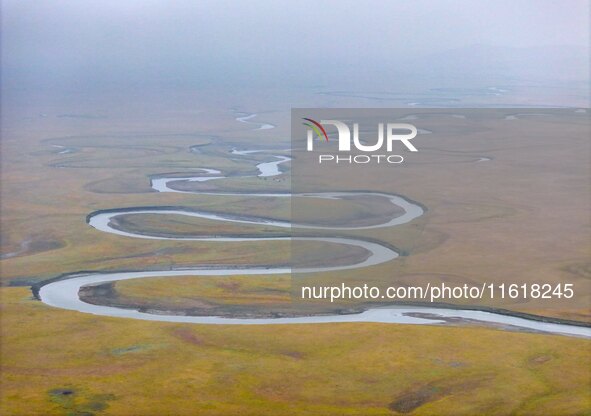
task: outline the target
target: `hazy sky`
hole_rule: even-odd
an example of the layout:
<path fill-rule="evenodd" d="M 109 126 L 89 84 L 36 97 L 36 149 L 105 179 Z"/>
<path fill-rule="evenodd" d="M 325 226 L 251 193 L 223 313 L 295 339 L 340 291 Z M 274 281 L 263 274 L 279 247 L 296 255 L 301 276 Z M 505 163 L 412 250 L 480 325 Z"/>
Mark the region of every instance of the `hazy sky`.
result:
<path fill-rule="evenodd" d="M 353 68 L 403 65 L 407 59 L 477 44 L 508 47 L 525 47 L 555 45 L 576 45 L 587 51 L 589 47 L 589 0 L 501 0 L 307 1 L 190 1 L 180 0 L 104 1 L 73 1 L 2 0 L 2 67 L 5 83 L 36 79 L 70 79 L 81 84 L 99 84 L 103 81 L 136 82 L 165 80 L 172 82 L 220 83 L 257 77 L 258 83 L 265 78 L 274 79 L 282 74 L 292 80 L 302 79 L 310 83 L 316 73 L 345 72 Z"/>

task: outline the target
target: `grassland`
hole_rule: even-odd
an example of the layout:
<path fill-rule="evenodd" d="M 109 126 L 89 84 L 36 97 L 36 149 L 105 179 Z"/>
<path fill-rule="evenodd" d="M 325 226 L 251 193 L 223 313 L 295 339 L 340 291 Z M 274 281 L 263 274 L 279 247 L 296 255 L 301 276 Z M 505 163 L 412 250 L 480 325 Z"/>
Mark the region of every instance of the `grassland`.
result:
<path fill-rule="evenodd" d="M 3 323 L 2 396 L 3 414 L 24 415 L 98 414 L 259 415 L 305 414 L 316 415 L 377 415 L 410 414 L 416 415 L 475 414 L 585 414 L 591 405 L 589 394 L 591 356 L 589 341 L 563 337 L 513 333 L 473 328 L 441 328 L 370 324 L 300 325 L 252 327 L 187 325 L 146 322 L 98 317 L 49 308 L 33 300 L 26 288 L 3 288 Z"/>
<path fill-rule="evenodd" d="M 103 209 L 143 206 L 177 206 L 288 219 L 295 206 L 283 201 L 232 196 L 220 197 L 155 193 L 148 186 L 151 175 L 194 172 L 198 167 L 215 168 L 231 174 L 251 174 L 260 156 L 228 158 L 230 148 L 251 146 L 285 148 L 286 130 L 253 132 L 235 122 L 227 110 L 195 114 L 177 112 L 157 119 L 158 110 L 138 104 L 124 111 L 115 104 L 105 118 L 43 118 L 29 115 L 30 102 L 2 129 L 2 253 L 19 253 L 1 260 L 2 326 L 1 413 L 13 415 L 84 414 L 315 415 L 590 414 L 591 346 L 588 340 L 536 334 L 512 333 L 475 327 L 422 327 L 370 324 L 259 326 L 209 326 L 158 323 L 99 317 L 51 308 L 31 298 L 30 284 L 63 274 L 84 270 L 146 270 L 209 264 L 281 264 L 289 260 L 292 248 L 288 242 L 256 242 L 234 245 L 197 242 L 140 240 L 101 233 L 86 225 L 86 214 Z M 404 195 L 427 206 L 427 215 L 413 223 L 393 229 L 335 233 L 375 239 L 397 247 L 404 255 L 395 262 L 362 270 L 322 274 L 314 282 L 363 282 L 380 286 L 387 284 L 495 282 L 573 282 L 578 294 L 572 301 L 481 302 L 518 311 L 583 321 L 591 321 L 588 224 L 588 142 L 577 139 L 583 122 L 575 117 L 564 125 L 566 145 L 544 135 L 544 127 L 526 119 L 518 125 L 519 139 L 501 135 L 504 113 L 496 120 L 473 126 L 471 142 L 459 134 L 450 120 L 427 116 L 420 125 L 436 133 L 417 140 L 419 156 L 394 173 L 381 168 L 356 175 L 348 189 L 367 189 Z M 283 276 L 249 278 L 238 276 L 223 280 L 179 278 L 118 282 L 113 288 L 124 302 L 145 307 L 181 308 L 194 307 L 222 310 L 289 310 L 294 282 Z M 145 215 L 126 218 L 126 227 L 164 233 L 275 233 L 269 228 Z M 231 190 L 289 190 L 290 182 L 232 178 L 211 184 L 192 185 Z M 360 220 L 368 208 L 348 200 L 337 208 L 324 200 L 296 212 L 305 219 L 322 207 L 349 221 Z M 338 171 L 297 172 L 297 190 L 334 190 Z M 281 126 L 289 123 L 283 114 L 264 114 L 265 120 Z M 318 254 L 344 255 L 337 247 L 324 248 Z M 53 144 L 75 149 L 63 155 Z M 493 162 L 475 163 L 481 155 L 493 158 Z M 187 150 L 202 143 L 199 154 Z"/>

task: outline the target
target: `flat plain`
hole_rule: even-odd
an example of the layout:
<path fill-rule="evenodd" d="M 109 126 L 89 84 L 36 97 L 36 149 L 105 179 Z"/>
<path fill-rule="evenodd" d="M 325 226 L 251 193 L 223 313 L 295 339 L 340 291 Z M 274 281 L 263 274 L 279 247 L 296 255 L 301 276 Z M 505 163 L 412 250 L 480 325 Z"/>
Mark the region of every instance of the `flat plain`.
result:
<path fill-rule="evenodd" d="M 246 196 L 215 196 L 154 192 L 149 179 L 159 175 L 189 175 L 201 168 L 218 169 L 230 178 L 218 181 L 178 185 L 179 189 L 260 191 L 329 190 L 337 182 L 338 171 L 299 171 L 272 179 L 257 178 L 255 165 L 269 158 L 264 154 L 232 156 L 231 149 L 285 149 L 289 144 L 289 112 L 260 112 L 257 119 L 277 125 L 277 129 L 254 131 L 252 126 L 237 122 L 235 111 L 203 105 L 199 112 L 172 112 L 167 116 L 138 102 L 123 114 L 115 106 L 105 115 L 89 105 L 75 118 L 56 102 L 41 114 L 29 104 L 11 109 L 2 139 L 2 326 L 2 414 L 113 414 L 374 415 L 515 414 L 587 414 L 591 408 L 590 340 L 553 335 L 504 331 L 467 324 L 458 327 L 364 324 L 237 326 L 210 326 L 114 319 L 52 308 L 34 299 L 29 286 L 60 275 L 79 271 L 158 270 L 198 265 L 271 265 L 288 263 L 294 247 L 288 242 L 253 242 L 234 244 L 186 241 L 139 240 L 99 232 L 86 224 L 86 216 L 93 211 L 125 207 L 172 206 L 289 220 L 294 212 L 323 222 L 321 211 L 345 221 L 361 221 L 369 212 L 387 214 L 384 207 L 349 201 L 334 206 L 324 200 L 306 206 L 278 198 L 251 199 Z M 588 113 L 548 114 L 546 122 L 563 123 L 565 135 L 558 141 L 534 117 L 504 118 L 512 112 L 500 109 L 496 118 L 464 121 L 471 129 L 466 136 L 456 129 L 459 121 L 446 114 L 418 112 L 416 123 L 434 133 L 417 138 L 418 156 L 394 172 L 384 165 L 355 176 L 350 188 L 400 194 L 427 207 L 427 213 L 415 222 L 397 228 L 334 233 L 377 240 L 395 247 L 405 254 L 395 261 L 365 269 L 321 274 L 313 282 L 324 284 L 366 282 L 380 286 L 424 282 L 458 284 L 489 281 L 497 283 L 566 282 L 575 284 L 575 299 L 517 301 L 484 299 L 479 305 L 582 322 L 591 322 L 590 297 L 588 165 Z M 336 306 L 297 302 L 292 296 L 299 284 L 286 275 L 196 279 L 187 277 L 140 279 L 115 283 L 105 291 L 123 305 L 201 313 L 252 314 L 332 311 Z M 163 234 L 276 234 L 277 230 L 269 227 L 147 215 L 127 217 L 121 227 Z M 322 247 L 320 259 L 360 255 L 337 247 Z M 346 303 L 335 308 L 366 307 Z"/>

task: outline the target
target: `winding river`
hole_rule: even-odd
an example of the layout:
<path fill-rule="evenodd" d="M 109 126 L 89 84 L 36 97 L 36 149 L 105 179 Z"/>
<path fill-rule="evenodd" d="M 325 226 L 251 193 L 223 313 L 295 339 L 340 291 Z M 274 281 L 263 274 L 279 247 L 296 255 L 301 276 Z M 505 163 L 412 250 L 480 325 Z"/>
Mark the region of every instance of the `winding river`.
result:
<path fill-rule="evenodd" d="M 299 224 L 250 216 L 241 216 L 197 210 L 189 210 L 162 208 L 137 208 L 108 210 L 91 213 L 87 218 L 88 224 L 97 230 L 128 238 L 170 240 L 206 241 L 221 243 L 244 243 L 250 241 L 310 240 L 331 244 L 354 246 L 366 252 L 365 258 L 347 264 L 310 268 L 301 268 L 248 266 L 200 267 L 162 271 L 151 271 L 74 274 L 59 280 L 49 282 L 39 288 L 38 297 L 47 305 L 96 315 L 156 321 L 204 324 L 307 324 L 349 322 L 375 322 L 379 323 L 456 325 L 460 323 L 474 323 L 508 329 L 527 330 L 591 338 L 591 328 L 580 326 L 547 322 L 485 311 L 417 306 L 390 306 L 369 309 L 361 313 L 272 318 L 233 318 L 210 316 L 190 316 L 162 313 L 154 314 L 132 309 L 86 303 L 80 299 L 79 292 L 82 287 L 126 280 L 153 277 L 196 276 L 268 275 L 333 271 L 368 267 L 394 260 L 398 257 L 398 252 L 381 244 L 356 238 L 332 237 L 292 237 L 288 236 L 270 237 L 165 236 L 131 232 L 115 227 L 114 221 L 118 216 L 148 214 L 189 216 L 216 221 L 263 225 L 283 229 L 295 228 L 323 230 L 355 230 L 393 227 L 410 222 L 424 214 L 422 207 L 398 195 L 374 192 L 333 192 L 292 194 L 284 193 L 253 193 L 184 191 L 173 188 L 171 183 L 188 182 L 202 182 L 225 178 L 217 169 L 203 168 L 201 174 L 183 177 L 153 177 L 150 184 L 154 190 L 162 193 L 173 192 L 206 195 L 246 195 L 253 198 L 262 197 L 289 198 L 293 197 L 333 199 L 338 200 L 352 195 L 379 197 L 400 208 L 403 213 L 378 224 L 358 226 L 318 226 L 311 224 Z M 281 174 L 279 164 L 289 162 L 290 157 L 270 154 L 274 160 L 258 164 L 259 177 L 269 177 Z M 233 154 L 244 155 L 269 151 L 257 150 L 234 150 Z"/>
<path fill-rule="evenodd" d="M 275 128 L 276 127 L 272 124 L 268 123 L 260 123 L 249 121 L 254 118 L 259 114 L 247 114 L 236 118 L 236 122 L 237 121 L 248 124 L 256 125 L 260 126 L 255 129 L 256 130 L 266 130 Z"/>

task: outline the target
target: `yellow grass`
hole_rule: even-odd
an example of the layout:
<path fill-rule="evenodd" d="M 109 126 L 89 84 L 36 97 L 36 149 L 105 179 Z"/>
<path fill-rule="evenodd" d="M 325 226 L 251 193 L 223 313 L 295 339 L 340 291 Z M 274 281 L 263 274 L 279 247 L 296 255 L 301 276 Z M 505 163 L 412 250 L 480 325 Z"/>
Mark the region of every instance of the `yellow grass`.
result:
<path fill-rule="evenodd" d="M 28 285 L 63 273 L 85 270 L 155 269 L 208 264 L 270 264 L 287 262 L 291 253 L 289 242 L 229 244 L 140 240 L 101 233 L 86 225 L 85 216 L 92 211 L 121 207 L 170 205 L 238 213 L 245 208 L 255 215 L 288 218 L 291 207 L 283 201 L 250 201 L 242 197 L 212 197 L 150 192 L 148 175 L 176 172 L 186 174 L 202 166 L 239 174 L 253 173 L 253 160 L 229 161 L 228 149 L 248 143 L 278 146 L 277 137 L 289 137 L 286 128 L 271 132 L 252 132 L 242 125 L 235 125 L 227 111 L 212 111 L 203 116 L 175 114 L 160 119 L 143 114 L 143 102 L 127 112 L 116 101 L 111 119 L 78 121 L 60 119 L 25 121 L 24 113 L 34 112 L 29 106 L 2 129 L 2 254 L 17 251 L 24 240 L 42 241 L 38 251 L 2 260 L 1 372 L 2 413 L 12 415 L 97 413 L 101 414 L 250 415 L 392 415 L 408 410 L 415 415 L 478 414 L 586 414 L 590 408 L 590 341 L 573 338 L 503 332 L 490 329 L 363 324 L 264 326 L 204 326 L 147 322 L 91 316 L 52 308 L 31 299 L 28 287 L 5 287 L 10 284 Z M 577 298 L 567 301 L 505 301 L 492 304 L 518 311 L 588 321 L 590 297 L 588 219 L 588 142 L 570 140 L 567 147 L 545 136 L 543 126 L 523 121 L 519 141 L 483 130 L 469 142 L 450 131 L 444 121 L 433 119 L 420 126 L 445 133 L 416 140 L 421 150 L 414 161 L 396 172 L 378 169 L 356 177 L 349 187 L 402 194 L 429 207 L 425 217 L 399 228 L 333 234 L 362 236 L 392 244 L 408 255 L 394 262 L 362 270 L 322 274 L 316 282 L 364 282 L 381 286 L 389 284 L 501 282 L 574 282 Z M 239 284 L 235 291 L 215 280 L 145 279 L 115 285 L 126 296 L 153 303 L 175 302 L 182 293 L 224 306 L 285 303 L 282 291 L 290 285 L 283 277 L 245 279 L 238 276 L 227 281 Z M 161 231 L 188 230 L 236 232 L 271 232 L 263 228 L 198 221 L 146 218 L 133 220 Z M 106 148 L 86 148 L 89 138 L 65 140 L 65 145 L 81 146 L 79 153 L 58 156 L 46 138 L 80 135 L 105 137 Z M 309 170 L 295 185 L 297 190 L 333 190 L 334 172 Z M 227 179 L 218 186 L 248 190 L 289 189 L 287 182 Z M 338 210 L 330 203 L 318 203 L 347 219 L 365 214 L 365 208 L 346 202 Z M 207 153 L 191 154 L 187 150 L 190 145 L 208 143 L 219 134 Z M 141 136 L 134 148 L 114 148 L 131 134 Z M 286 115 L 267 114 L 269 122 L 287 126 Z M 577 122 L 564 124 L 564 137 L 576 134 Z M 495 119 L 485 125 L 502 134 L 503 122 Z M 493 156 L 494 162 L 472 163 L 474 156 Z M 175 133 L 166 139 L 141 134 L 170 134 Z M 192 133 L 199 124 L 200 135 L 177 136 Z"/>
<path fill-rule="evenodd" d="M 20 415 L 43 414 L 48 415 L 75 414 L 99 403 L 108 406 L 101 414 L 254 415 L 308 414 L 313 415 L 392 415 L 391 405 L 409 406 L 416 400 L 425 401 L 410 414 L 425 415 L 488 414 L 584 414 L 591 405 L 589 393 L 591 356 L 590 341 L 557 336 L 523 334 L 471 328 L 447 328 L 369 324 L 256 326 L 210 326 L 160 323 L 99 317 L 55 309 L 31 300 L 25 288 L 3 288 L 2 414 Z M 70 399 L 54 393 L 61 390 L 73 391 Z"/>

